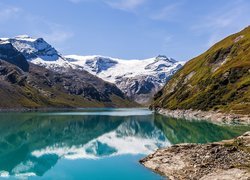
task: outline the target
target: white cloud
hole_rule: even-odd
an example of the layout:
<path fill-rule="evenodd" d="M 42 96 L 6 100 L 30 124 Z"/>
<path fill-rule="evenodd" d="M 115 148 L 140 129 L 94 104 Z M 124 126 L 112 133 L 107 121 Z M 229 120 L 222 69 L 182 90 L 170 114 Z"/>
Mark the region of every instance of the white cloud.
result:
<path fill-rule="evenodd" d="M 62 43 L 68 40 L 73 37 L 74 34 L 71 32 L 64 31 L 60 29 L 53 29 L 49 32 L 47 33 L 43 33 L 39 34 L 42 35 L 40 36 L 47 40 L 51 43 L 56 43 L 54 44 L 61 43 Z"/>
<path fill-rule="evenodd" d="M 221 7 L 219 11 L 213 12 L 206 16 L 202 18 L 200 22 L 190 28 L 195 33 L 202 35 L 203 34 L 208 34 L 208 39 L 207 44 L 206 44 L 208 48 L 229 34 L 234 33 L 249 25 L 250 23 L 250 13 L 249 2 L 245 1 L 238 0 L 233 2 L 222 8 Z"/>
<path fill-rule="evenodd" d="M 150 18 L 154 20 L 170 20 L 173 15 L 176 14 L 177 10 L 178 12 L 179 6 L 182 4 L 178 3 L 174 3 L 176 4 L 171 4 L 164 7 L 158 11 L 157 11 L 150 15 Z"/>
<path fill-rule="evenodd" d="M 72 3 L 77 4 L 83 2 L 93 2 L 97 0 L 66 0 Z"/>
<path fill-rule="evenodd" d="M 131 11 L 135 9 L 143 4 L 147 1 L 149 0 L 66 0 L 72 3 L 77 4 L 83 2 L 98 2 L 98 1 L 102 3 L 104 3 L 111 7 L 115 9 L 123 10 L 127 11 Z"/>
<path fill-rule="evenodd" d="M 48 21 L 48 20 L 38 16 L 34 16 L 30 17 L 31 16 L 27 17 L 27 19 L 29 22 L 29 24 L 31 24 L 35 27 L 32 27 L 33 35 L 37 37 L 41 37 L 45 39 L 47 41 L 52 44 L 54 44 L 57 46 L 59 46 L 74 36 L 74 33 L 70 30 L 59 24 Z M 38 27 L 42 27 L 42 29 L 40 28 Z"/>
<path fill-rule="evenodd" d="M 134 10 L 145 3 L 148 0 L 103 0 L 104 2 L 113 8 L 127 11 L 132 11 Z"/>
<path fill-rule="evenodd" d="M 17 7 L 3 7 L 3 10 L 1 7 L 0 12 L 0 22 L 3 22 L 15 17 L 19 16 L 18 15 L 21 11 L 21 9 Z"/>
<path fill-rule="evenodd" d="M 102 3 L 104 3 L 112 8 L 121 10 L 126 11 L 132 11 L 134 10 L 145 3 L 145 2 L 149 0 L 66 0 L 72 3 L 76 4 L 84 2 L 98 2 L 98 1 Z"/>
<path fill-rule="evenodd" d="M 18 7 L 10 6 L 1 2 L 0 3 L 0 22 L 1 26 L 0 33 L 2 34 L 6 34 L 9 30 L 10 24 L 14 23 L 13 24 L 13 27 L 18 27 L 19 24 L 23 25 L 19 28 L 12 28 L 15 30 L 11 30 L 11 36 L 14 36 L 22 34 L 27 34 L 31 36 L 44 38 L 47 41 L 57 47 L 66 47 L 67 45 L 68 44 L 64 43 L 74 36 L 74 34 L 70 27 L 66 27 L 60 24 L 53 22 L 49 19 L 39 16 L 30 13 Z"/>
<path fill-rule="evenodd" d="M 242 15 L 245 15 L 245 8 L 241 6 L 239 6 L 231 9 L 225 10 L 224 10 L 221 12 L 210 15 L 206 17 L 205 18 L 201 24 L 193 26 L 193 29 L 201 29 L 208 28 L 214 30 L 225 28 L 239 24 L 238 20 L 240 20 Z"/>
<path fill-rule="evenodd" d="M 82 1 L 83 0 L 68 0 L 69 2 L 74 3 L 78 3 Z"/>

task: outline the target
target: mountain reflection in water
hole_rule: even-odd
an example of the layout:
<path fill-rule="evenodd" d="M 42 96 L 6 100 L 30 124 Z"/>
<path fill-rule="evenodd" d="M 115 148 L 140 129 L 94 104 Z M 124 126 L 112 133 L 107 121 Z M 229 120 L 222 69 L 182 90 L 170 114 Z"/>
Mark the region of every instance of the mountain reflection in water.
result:
<path fill-rule="evenodd" d="M 158 148 L 169 146 L 172 144 L 186 142 L 203 143 L 213 141 L 217 141 L 234 137 L 249 129 L 249 127 L 230 127 L 220 126 L 205 122 L 178 120 L 164 117 L 160 115 L 155 115 L 150 111 L 143 109 L 83 109 L 76 112 L 51 112 L 9 113 L 0 113 L 0 175 L 3 177 L 14 176 L 19 177 L 38 176 L 42 176 L 61 159 L 68 159 L 72 160 L 81 159 L 95 160 L 108 158 L 117 156 L 118 157 L 125 155 L 146 155 L 151 153 Z"/>

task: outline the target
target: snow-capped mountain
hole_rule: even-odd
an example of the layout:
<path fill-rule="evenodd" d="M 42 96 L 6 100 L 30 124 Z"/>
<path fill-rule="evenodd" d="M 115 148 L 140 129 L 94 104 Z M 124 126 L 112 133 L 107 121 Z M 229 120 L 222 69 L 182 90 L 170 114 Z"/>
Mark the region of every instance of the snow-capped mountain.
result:
<path fill-rule="evenodd" d="M 16 49 L 23 54 L 26 60 L 38 65 L 43 66 L 54 71 L 65 72 L 69 69 L 76 69 L 85 70 L 94 75 L 104 80 L 115 84 L 123 93 L 136 102 L 143 104 L 148 104 L 151 100 L 154 94 L 159 91 L 176 71 L 182 67 L 183 62 L 178 62 L 171 58 L 162 55 L 152 58 L 141 60 L 127 60 L 101 56 L 79 56 L 75 55 L 63 56 L 54 48 L 43 39 L 41 38 L 35 39 L 26 35 L 23 35 L 12 38 L 0 38 L 0 43 L 10 43 Z"/>
<path fill-rule="evenodd" d="M 71 63 L 82 67 L 89 72 L 105 80 L 116 84 L 126 95 L 134 100 L 139 103 L 143 104 L 147 104 L 152 98 L 155 93 L 165 85 L 165 84 L 176 71 L 181 68 L 184 63 L 182 62 L 178 62 L 175 60 L 162 55 L 152 58 L 141 60 L 126 60 L 120 59 L 101 56 L 85 56 L 69 55 L 65 57 Z"/>
<path fill-rule="evenodd" d="M 49 44 L 42 38 L 37 38 L 37 39 L 29 37 L 28 35 L 22 35 L 12 38 L 0 38 L 0 42 L 10 43 L 20 52 L 23 54 L 26 59 L 27 60 L 35 64 L 39 65 L 55 70 L 61 69 L 61 67 L 71 67 L 72 65 L 67 61 L 65 59 L 58 51 Z"/>
<path fill-rule="evenodd" d="M 24 35 L 13 38 L 0 38 L 0 65 L 1 63 L 0 76 L 1 84 L 3 84 L 4 82 L 3 91 L 0 93 L 2 97 L 10 97 L 0 103 L 0 107 L 11 108 L 18 106 L 23 106 L 33 108 L 39 106 L 52 106 L 91 107 L 105 106 L 112 107 L 117 106 L 129 107 L 138 105 L 133 101 L 127 98 L 121 90 L 115 85 L 105 81 L 77 66 L 69 62 L 55 49 L 45 41 L 42 38 L 36 39 Z M 12 89 L 12 93 L 17 95 L 12 97 L 7 89 Z M 28 93 L 27 89 L 35 93 L 29 96 L 25 95 Z M 24 104 L 32 101 L 33 103 Z M 9 103 L 12 101 L 16 103 Z"/>

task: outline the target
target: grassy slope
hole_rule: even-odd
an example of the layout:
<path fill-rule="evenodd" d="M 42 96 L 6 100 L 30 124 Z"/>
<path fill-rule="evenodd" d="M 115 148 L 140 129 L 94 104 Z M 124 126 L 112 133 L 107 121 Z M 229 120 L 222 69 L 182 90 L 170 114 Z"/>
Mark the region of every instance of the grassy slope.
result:
<path fill-rule="evenodd" d="M 250 26 L 240 32 L 232 35 L 219 42 L 204 53 L 186 63 L 184 67 L 174 75 L 172 79 L 166 84 L 164 88 L 155 95 L 154 101 L 151 106 L 154 108 L 160 107 L 170 109 L 189 109 L 212 110 L 218 110 L 224 112 L 230 112 L 238 114 L 250 114 L 250 45 Z"/>

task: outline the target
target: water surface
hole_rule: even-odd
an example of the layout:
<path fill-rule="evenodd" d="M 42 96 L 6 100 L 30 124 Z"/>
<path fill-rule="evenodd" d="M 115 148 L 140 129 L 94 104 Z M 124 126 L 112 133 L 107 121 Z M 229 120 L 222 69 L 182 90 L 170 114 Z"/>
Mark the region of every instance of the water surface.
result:
<path fill-rule="evenodd" d="M 232 138 L 250 129 L 249 126 L 220 126 L 202 121 L 188 121 L 180 119 L 167 118 L 160 115 L 155 115 L 150 111 L 146 109 L 113 109 L 104 108 L 100 109 L 79 109 L 74 111 L 54 112 L 22 112 L 0 113 L 0 177 L 11 179 L 91 179 L 95 180 L 104 179 L 125 179 L 134 179 L 155 180 L 164 178 L 139 165 L 138 160 L 153 152 L 158 148 L 169 146 L 173 144 L 186 142 L 203 143 Z"/>

